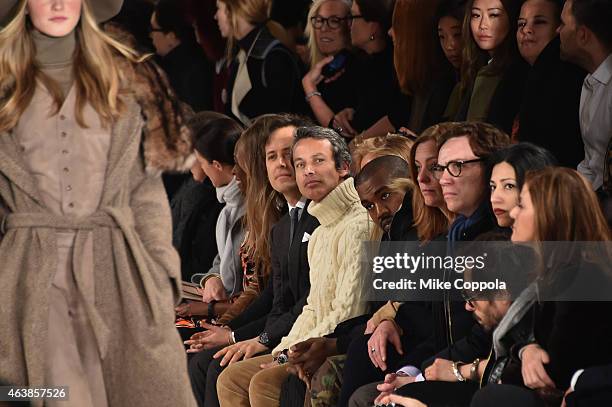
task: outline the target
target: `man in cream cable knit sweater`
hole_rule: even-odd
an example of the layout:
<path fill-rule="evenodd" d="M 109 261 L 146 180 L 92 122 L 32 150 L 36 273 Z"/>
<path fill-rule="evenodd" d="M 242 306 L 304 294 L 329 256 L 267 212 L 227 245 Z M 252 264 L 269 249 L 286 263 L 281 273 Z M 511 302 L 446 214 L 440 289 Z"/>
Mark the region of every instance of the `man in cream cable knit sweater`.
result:
<path fill-rule="evenodd" d="M 305 127 L 297 129 L 293 149 L 293 158 L 298 186 L 303 196 L 312 200 L 307 211 L 317 218 L 321 224 L 310 238 L 308 249 L 311 287 L 307 302 L 290 332 L 273 351 L 271 355 L 260 356 L 261 368 L 256 370 L 246 368 L 245 364 L 239 362 L 228 367 L 219 377 L 217 388 L 221 407 L 254 406 L 279 406 L 280 387 L 288 374 L 282 363 L 288 347 L 311 337 L 318 337 L 331 333 L 338 324 L 348 319 L 364 314 L 366 310 L 366 302 L 363 294 L 365 278 L 361 275 L 360 260 L 361 241 L 368 240 L 372 225 L 355 189 L 353 179 L 349 177 L 350 155 L 345 141 L 332 130 L 319 127 Z"/>

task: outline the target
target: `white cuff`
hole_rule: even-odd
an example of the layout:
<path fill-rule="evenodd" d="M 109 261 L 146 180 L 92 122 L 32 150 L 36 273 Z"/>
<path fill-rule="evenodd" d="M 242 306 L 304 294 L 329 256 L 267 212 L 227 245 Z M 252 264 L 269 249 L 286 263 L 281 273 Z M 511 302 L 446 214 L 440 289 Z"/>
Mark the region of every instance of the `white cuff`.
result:
<path fill-rule="evenodd" d="M 581 370 L 576 371 L 572 377 L 571 379 L 570 386 L 571 390 L 573 391 L 575 390 L 575 386 L 580 376 L 584 371 L 584 369 L 579 369 Z"/>
<path fill-rule="evenodd" d="M 420 375 L 421 371 L 417 368 L 413 366 L 409 365 L 401 368 L 397 371 L 397 373 L 401 373 L 400 372 L 412 377 L 416 377 Z"/>

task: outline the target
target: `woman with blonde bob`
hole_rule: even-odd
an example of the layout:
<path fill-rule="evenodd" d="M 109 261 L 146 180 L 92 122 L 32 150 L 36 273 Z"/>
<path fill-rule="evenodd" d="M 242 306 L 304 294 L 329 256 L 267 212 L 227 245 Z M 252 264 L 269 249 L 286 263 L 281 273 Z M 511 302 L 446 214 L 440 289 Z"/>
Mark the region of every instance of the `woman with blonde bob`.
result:
<path fill-rule="evenodd" d="M 151 125 L 142 94 L 130 90 L 138 66 L 148 64 L 136 52 L 107 36 L 97 25 L 119 13 L 122 0 L 3 0 L 0 6 L 0 256 L 2 287 L 0 294 L 0 378 L 14 385 L 43 387 L 62 386 L 69 388 L 68 401 L 45 401 L 46 406 L 195 406 L 188 382 L 184 352 L 174 325 L 174 305 L 179 297 L 179 260 L 171 244 L 170 212 L 159 173 L 163 170 L 189 170 L 191 145 L 183 127 L 170 135 Z"/>

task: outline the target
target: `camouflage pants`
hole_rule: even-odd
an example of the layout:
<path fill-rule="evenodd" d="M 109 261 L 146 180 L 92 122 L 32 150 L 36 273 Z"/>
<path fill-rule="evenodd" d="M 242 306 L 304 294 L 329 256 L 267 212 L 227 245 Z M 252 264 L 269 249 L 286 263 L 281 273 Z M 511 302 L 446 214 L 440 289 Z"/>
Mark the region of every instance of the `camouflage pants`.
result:
<path fill-rule="evenodd" d="M 342 373 L 347 355 L 331 356 L 324 362 L 314 375 L 311 382 L 311 388 L 306 394 L 304 407 L 329 407 L 336 406 L 338 401 L 342 384 Z"/>

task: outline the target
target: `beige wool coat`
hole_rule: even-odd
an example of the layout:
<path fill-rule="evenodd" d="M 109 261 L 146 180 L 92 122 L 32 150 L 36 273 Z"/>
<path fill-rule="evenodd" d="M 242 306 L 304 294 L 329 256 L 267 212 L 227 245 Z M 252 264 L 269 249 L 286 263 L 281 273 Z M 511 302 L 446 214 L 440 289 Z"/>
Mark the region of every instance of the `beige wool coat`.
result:
<path fill-rule="evenodd" d="M 29 172 L 19 146 L 10 133 L 0 133 L 0 305 L 0 378 L 14 385 L 43 386 L 45 373 L 44 356 L 49 305 L 48 293 L 57 265 L 56 231 L 63 229 L 77 230 L 73 259 L 77 288 L 84 297 L 87 315 L 92 325 L 101 358 L 110 406 L 195 406 L 187 373 L 185 353 L 174 325 L 174 306 L 179 298 L 179 258 L 171 244 L 171 217 L 166 195 L 158 172 L 154 174 L 149 164 L 143 157 L 172 156 L 175 161 L 170 167 L 180 162 L 188 166 L 184 145 L 174 148 L 169 140 L 153 140 L 143 129 L 143 111 L 134 98 L 125 98 L 126 109 L 120 120 L 112 126 L 110 150 L 101 203 L 97 212 L 85 219 L 54 215 L 43 204 L 35 180 Z M 79 270 L 93 268 L 94 287 L 79 278 Z M 85 245 L 93 243 L 93 259 L 81 255 L 87 251 Z M 167 151 L 152 151 L 162 147 Z"/>

